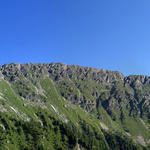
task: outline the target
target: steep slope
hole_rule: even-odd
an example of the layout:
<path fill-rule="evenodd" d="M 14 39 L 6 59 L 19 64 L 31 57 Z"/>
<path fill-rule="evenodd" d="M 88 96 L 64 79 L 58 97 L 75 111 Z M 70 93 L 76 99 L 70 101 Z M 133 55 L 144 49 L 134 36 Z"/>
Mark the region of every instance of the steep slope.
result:
<path fill-rule="evenodd" d="M 3 149 L 11 148 L 12 149 L 33 149 L 29 148 L 36 145 L 36 149 L 114 149 L 146 149 L 150 143 L 150 77 L 146 76 L 132 76 L 124 77 L 121 73 L 116 71 L 100 70 L 91 68 L 72 65 L 72 66 L 60 63 L 42 64 L 17 64 L 7 64 L 0 67 L 0 91 L 1 131 L 5 133 L 1 135 Z M 19 134 L 21 135 L 23 143 L 19 145 Z M 33 135 L 38 132 L 39 138 Z M 10 139 L 13 135 L 16 139 Z M 35 129 L 31 125 L 35 124 Z M 41 140 L 35 142 L 34 139 Z M 17 131 L 19 127 L 21 131 Z M 59 145 L 56 145 L 56 140 Z M 70 138 L 73 138 L 70 142 Z"/>

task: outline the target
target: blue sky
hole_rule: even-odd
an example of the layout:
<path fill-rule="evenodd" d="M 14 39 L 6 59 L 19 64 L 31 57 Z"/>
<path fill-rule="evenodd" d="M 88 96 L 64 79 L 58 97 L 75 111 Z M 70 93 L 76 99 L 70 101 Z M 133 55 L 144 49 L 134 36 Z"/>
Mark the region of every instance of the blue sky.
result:
<path fill-rule="evenodd" d="M 7 63 L 17 62 L 20 63 L 33 62 L 37 63 L 42 62 L 46 63 L 55 62 L 62 62 L 68 64 L 75 64 L 85 66 L 90 66 L 96 68 L 101 68 L 121 71 L 124 75 L 135 74 L 143 74 L 150 75 L 150 0 L 69 0 L 4 0 L 0 2 L 0 65 Z"/>

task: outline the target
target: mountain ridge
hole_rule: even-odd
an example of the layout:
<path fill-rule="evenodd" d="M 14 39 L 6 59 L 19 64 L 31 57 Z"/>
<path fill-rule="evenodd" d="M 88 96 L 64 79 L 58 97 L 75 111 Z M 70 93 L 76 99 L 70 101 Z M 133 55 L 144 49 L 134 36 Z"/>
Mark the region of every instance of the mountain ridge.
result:
<path fill-rule="evenodd" d="M 107 72 L 117 72 L 121 74 L 121 76 L 123 76 L 125 78 L 132 76 L 136 76 L 141 77 L 139 76 L 149 78 L 150 76 L 146 75 L 138 74 L 134 74 L 126 75 L 126 77 L 123 73 L 119 72 L 121 71 L 113 70 L 114 71 L 107 69 L 100 68 L 102 69 L 92 67 L 77 65 L 72 64 L 70 65 L 64 63 L 58 62 L 60 63 L 51 62 L 53 63 L 21 63 L 23 64 L 19 63 L 12 63 L 0 65 L 0 69 L 5 68 L 7 66 L 15 66 L 13 67 L 18 66 L 18 67 L 21 66 L 29 66 L 33 65 L 38 66 L 40 65 L 42 68 L 42 66 L 46 66 L 50 65 L 48 66 L 53 66 L 57 65 L 64 66 L 64 68 L 68 66 L 68 67 L 83 68 L 84 68 L 95 71 L 96 72 L 102 71 Z"/>

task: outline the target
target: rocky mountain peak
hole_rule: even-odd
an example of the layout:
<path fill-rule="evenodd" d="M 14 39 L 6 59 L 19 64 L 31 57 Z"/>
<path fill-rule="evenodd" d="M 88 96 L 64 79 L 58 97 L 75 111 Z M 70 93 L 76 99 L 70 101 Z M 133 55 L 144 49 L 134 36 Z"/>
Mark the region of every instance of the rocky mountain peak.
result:
<path fill-rule="evenodd" d="M 3 75 L 6 79 L 10 78 L 12 76 L 23 76 L 27 77 L 27 74 L 29 74 L 33 76 L 39 76 L 43 77 L 48 76 L 54 79 L 54 80 L 57 79 L 58 80 L 62 78 L 69 78 L 74 80 L 77 79 L 82 80 L 86 80 L 84 81 L 90 80 L 98 82 L 98 83 L 107 82 L 107 83 L 112 82 L 116 80 L 123 80 L 124 78 L 123 74 L 117 71 L 110 71 L 102 69 L 95 69 L 88 67 L 83 67 L 76 65 L 68 65 L 61 63 L 55 63 L 45 64 L 41 63 L 39 64 L 35 64 L 31 63 L 23 64 L 11 63 L 13 64 L 6 64 L 2 66 L 0 66 L 0 70 Z"/>

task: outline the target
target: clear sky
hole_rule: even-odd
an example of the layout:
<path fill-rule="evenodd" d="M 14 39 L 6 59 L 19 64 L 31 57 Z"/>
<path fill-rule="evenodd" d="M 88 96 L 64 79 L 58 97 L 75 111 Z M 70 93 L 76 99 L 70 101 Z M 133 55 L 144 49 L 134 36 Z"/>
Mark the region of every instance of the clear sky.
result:
<path fill-rule="evenodd" d="M 23 63 L 30 62 L 37 63 L 42 62 L 46 63 L 55 62 L 62 62 L 68 64 L 75 64 L 84 66 L 88 66 L 96 68 L 101 68 L 121 71 L 124 75 L 135 74 L 143 74 L 150 75 L 150 0 L 0 0 L 0 65 L 14 62 Z"/>

